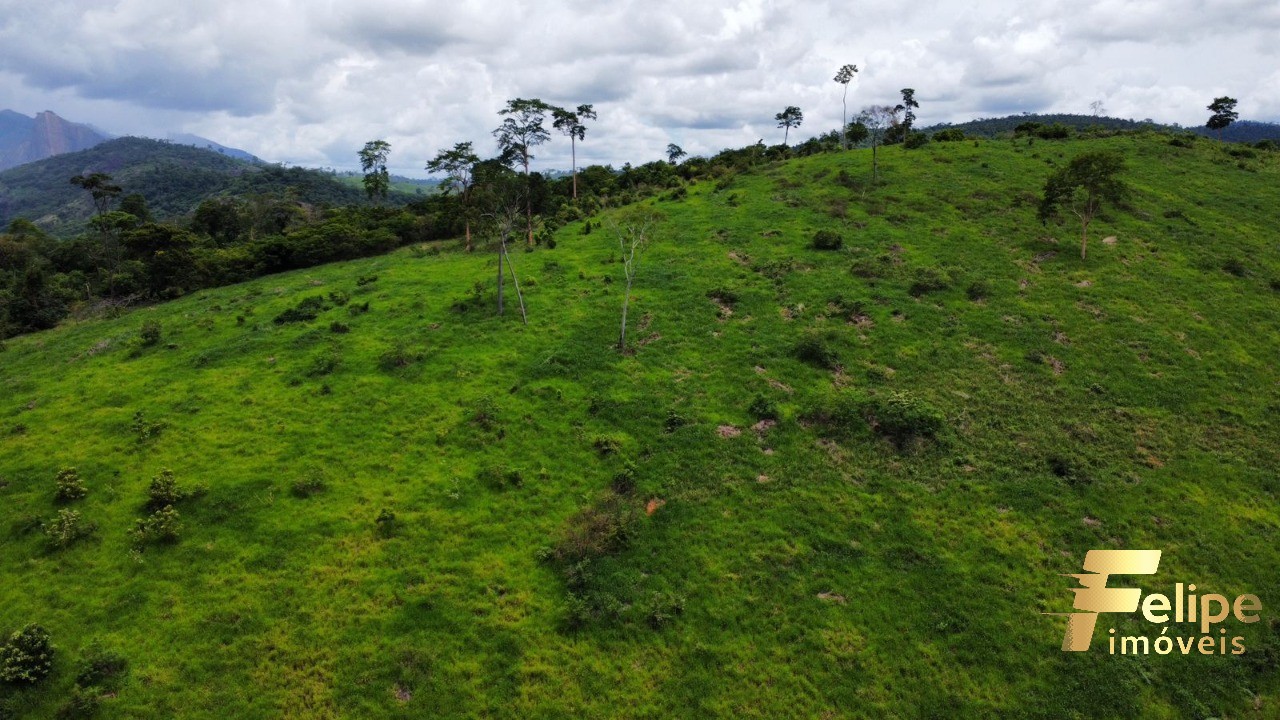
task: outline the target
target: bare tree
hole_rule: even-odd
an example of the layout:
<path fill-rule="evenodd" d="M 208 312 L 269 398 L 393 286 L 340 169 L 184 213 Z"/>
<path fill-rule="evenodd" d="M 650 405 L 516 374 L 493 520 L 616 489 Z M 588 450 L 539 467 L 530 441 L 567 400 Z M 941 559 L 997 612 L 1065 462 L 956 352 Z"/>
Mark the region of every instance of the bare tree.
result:
<path fill-rule="evenodd" d="M 498 241 L 497 296 L 497 311 L 499 316 L 503 316 L 505 309 L 504 301 L 505 275 L 509 272 L 516 291 L 523 321 L 527 326 L 527 313 L 515 270 L 508 251 L 508 244 L 516 234 L 524 208 L 522 184 L 510 169 L 496 162 L 487 161 L 477 165 L 476 191 L 482 211 L 480 216 L 486 231 L 495 235 Z"/>
<path fill-rule="evenodd" d="M 833 79 L 843 86 L 842 105 L 842 142 L 843 148 L 847 150 L 849 146 L 847 135 L 847 92 L 849 84 L 858 70 L 857 66 L 853 64 L 846 64 L 840 68 Z"/>
<path fill-rule="evenodd" d="M 897 111 L 893 106 L 883 105 L 874 105 L 864 108 L 858 117 L 858 121 L 866 127 L 872 143 L 873 155 L 873 183 L 878 181 L 878 164 L 877 149 L 887 129 L 896 126 L 898 122 Z"/>
<path fill-rule="evenodd" d="M 625 284 L 621 315 L 621 323 L 618 349 L 622 352 L 626 352 L 627 317 L 632 288 L 637 269 L 637 255 L 651 240 L 656 227 L 664 218 L 660 212 L 651 207 L 632 206 L 620 212 L 605 222 L 619 243 L 625 276 Z"/>

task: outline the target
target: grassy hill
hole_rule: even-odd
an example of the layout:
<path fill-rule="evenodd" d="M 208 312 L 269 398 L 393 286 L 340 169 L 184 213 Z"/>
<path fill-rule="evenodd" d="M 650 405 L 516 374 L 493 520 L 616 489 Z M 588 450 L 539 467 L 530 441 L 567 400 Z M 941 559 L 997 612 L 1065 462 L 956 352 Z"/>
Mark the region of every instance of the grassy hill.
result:
<path fill-rule="evenodd" d="M 191 213 L 201 201 L 211 196 L 228 195 L 244 196 L 291 193 L 306 203 L 332 205 L 356 203 L 363 200 L 362 192 L 321 171 L 251 163 L 216 152 L 175 143 L 140 138 L 128 137 L 109 141 L 88 150 L 60 155 L 0 172 L 0 228 L 19 216 L 35 222 L 47 231 L 64 235 L 80 232 L 94 209 L 87 192 L 68 183 L 72 176 L 100 171 L 109 174 L 125 193 L 142 193 L 156 218 L 170 219 Z M 396 201 L 412 197 L 397 194 Z"/>
<path fill-rule="evenodd" d="M 668 218 L 640 262 L 631 311 L 634 354 L 614 351 L 622 281 L 616 239 L 579 221 L 559 230 L 556 248 L 514 253 L 530 318 L 494 317 L 494 256 L 410 247 L 386 256 L 289 273 L 9 341 L 0 358 L 0 631 L 40 622 L 59 648 L 53 677 L 34 691 L 0 686 L 11 714 L 45 718 L 68 699 L 84 660 L 105 648 L 128 660 L 100 717 L 1195 717 L 1275 717 L 1280 707 L 1280 531 L 1276 353 L 1280 336 L 1280 157 L 1231 155 L 1215 142 L 1176 148 L 1157 135 L 1068 142 L 963 142 L 881 150 L 883 184 L 869 186 L 870 151 L 820 155 L 695 185 L 654 203 Z M 1118 583 L 1171 594 L 1174 582 L 1262 598 L 1264 623 L 1229 625 L 1249 646 L 1245 656 L 1108 656 L 1105 632 L 1155 635 L 1139 615 L 1103 615 L 1090 653 L 1060 652 L 1070 588 L 1088 549 L 1155 548 L 1165 551 L 1159 573 Z M 1079 152 L 1106 147 L 1124 152 L 1132 200 L 1095 220 L 1088 261 L 1080 260 L 1075 226 L 1036 223 L 1036 200 L 1046 174 Z M 179 501 L 180 540 L 137 547 L 130 534 L 146 510 L 150 480 L 167 468 L 193 496 Z M 56 515 L 55 475 L 74 465 L 90 492 L 68 505 L 97 531 L 64 549 L 50 549 L 38 524 Z M 844 236 L 840 251 L 813 250 L 810 238 L 824 228 Z M 146 322 L 162 328 L 155 345 L 139 339 Z"/>

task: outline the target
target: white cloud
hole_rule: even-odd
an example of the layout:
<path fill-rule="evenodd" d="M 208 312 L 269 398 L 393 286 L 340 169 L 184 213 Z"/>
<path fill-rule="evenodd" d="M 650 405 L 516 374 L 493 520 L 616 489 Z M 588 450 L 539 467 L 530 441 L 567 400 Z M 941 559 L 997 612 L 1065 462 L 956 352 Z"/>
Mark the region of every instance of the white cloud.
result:
<path fill-rule="evenodd" d="M 771 118 L 787 104 L 804 108 L 806 121 L 793 140 L 839 126 L 841 88 L 830 78 L 847 61 L 862 68 L 849 91 L 850 114 L 866 104 L 897 102 L 899 88 L 915 87 L 921 124 L 1029 111 L 1084 111 L 1099 98 L 1112 114 L 1192 124 L 1203 122 L 1203 107 L 1216 94 L 1239 96 L 1242 117 L 1280 120 L 1280 82 L 1275 61 L 1280 5 L 1271 0 L 1093 0 L 1031 4 L 1002 0 L 977 5 L 946 2 L 781 3 L 776 0 L 561 2 L 367 0 L 361 3 L 316 3 L 303 0 L 189 0 L 183 3 L 129 0 L 108 4 L 86 0 L 0 1 L 0 105 L 28 113 L 46 109 L 120 133 L 194 132 L 273 160 L 312 165 L 354 167 L 356 149 L 374 137 L 391 141 L 393 169 L 417 175 L 436 150 L 466 139 L 490 153 L 497 110 L 512 97 L 540 97 L 558 104 L 594 103 L 600 116 L 579 148 L 579 161 L 620 163 L 656 159 L 670 140 L 697 154 L 782 136 Z M 567 167 L 569 147 L 558 137 L 537 151 L 537 167 Z"/>

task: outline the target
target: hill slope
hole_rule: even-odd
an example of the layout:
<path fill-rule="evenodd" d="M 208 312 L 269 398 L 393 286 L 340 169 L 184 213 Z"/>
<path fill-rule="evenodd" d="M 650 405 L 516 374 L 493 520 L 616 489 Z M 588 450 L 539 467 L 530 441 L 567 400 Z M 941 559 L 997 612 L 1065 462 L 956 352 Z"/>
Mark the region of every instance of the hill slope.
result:
<path fill-rule="evenodd" d="M 556 249 L 515 254 L 530 321 L 493 317 L 493 255 L 405 251 L 209 291 L 158 307 L 15 339 L 0 356 L 0 530 L 0 630 L 41 622 L 63 653 L 56 674 L 38 691 L 7 690 L 13 711 L 47 717 L 67 696 L 91 640 L 122 653 L 130 670 L 102 717 L 939 717 L 1272 717 L 1280 701 L 1280 637 L 1274 622 L 1231 626 L 1249 645 L 1246 656 L 1108 656 L 1104 628 L 1148 632 L 1132 615 L 1107 616 L 1089 654 L 1059 652 L 1069 590 L 1088 549 L 1163 548 L 1160 573 L 1123 584 L 1171 593 L 1174 581 L 1261 597 L 1269 620 L 1280 597 L 1276 351 L 1280 332 L 1277 157 L 1233 158 L 1212 142 L 1179 149 L 1157 139 L 1116 138 L 1066 143 L 955 143 L 881 151 L 884 185 L 868 187 L 869 151 L 816 156 L 689 188 L 687 197 L 656 203 L 667 216 L 659 239 L 641 257 L 631 310 L 635 354 L 612 350 L 621 300 L 616 239 L 576 222 L 560 230 Z M 1132 203 L 1097 220 L 1089 261 L 1079 260 L 1074 227 L 1036 224 L 1034 199 L 1051 166 L 1096 147 L 1125 152 Z M 144 516 L 148 483 L 165 467 L 197 495 L 179 502 L 181 540 L 131 551 L 130 529 Z M 64 550 L 47 550 L 36 521 L 54 516 L 54 474 L 76 465 L 90 492 L 73 506 L 97 532 Z M 939 410 L 936 440 L 885 440 L 894 396 Z M 810 249 L 817 229 L 840 231 L 843 250 Z M 157 345 L 140 344 L 139 327 L 154 320 L 164 329 Z M 848 402 L 878 407 L 876 431 Z"/>
<path fill-rule="evenodd" d="M 329 174 L 311 170 L 258 165 L 205 149 L 149 139 L 127 137 L 109 141 L 85 151 L 60 155 L 0 172 L 0 227 L 21 216 L 52 232 L 66 234 L 80 231 L 94 210 L 88 194 L 68 182 L 72 176 L 97 172 L 109 173 L 125 193 L 139 192 L 145 197 L 153 214 L 162 220 L 191 213 L 202 200 L 210 196 L 294 192 L 301 201 L 316 204 L 347 204 L 362 201 L 363 193 L 345 185 Z"/>

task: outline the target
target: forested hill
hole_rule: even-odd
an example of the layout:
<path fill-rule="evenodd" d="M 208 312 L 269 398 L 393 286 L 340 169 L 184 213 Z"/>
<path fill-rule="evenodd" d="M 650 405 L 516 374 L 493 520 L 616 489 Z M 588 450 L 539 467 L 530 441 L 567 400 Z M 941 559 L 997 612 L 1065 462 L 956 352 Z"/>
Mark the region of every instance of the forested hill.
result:
<path fill-rule="evenodd" d="M 191 213 L 202 200 L 217 195 L 251 196 L 289 192 L 300 201 L 320 205 L 344 205 L 363 201 L 363 192 L 322 171 L 251 163 L 204 149 L 162 141 L 125 136 L 83 151 L 56 156 L 0 172 L 0 227 L 19 217 L 31 220 L 48 232 L 65 236 L 81 231 L 94 209 L 89 194 L 69 182 L 70 177 L 97 172 L 108 173 L 125 194 L 136 193 L 143 195 L 152 214 L 158 219 L 170 219 Z"/>
<path fill-rule="evenodd" d="M 998 118 L 979 119 L 957 124 L 940 124 L 924 129 L 929 132 L 951 128 L 959 129 L 967 135 L 986 137 L 995 137 L 1014 132 L 1019 125 L 1031 122 L 1052 125 L 1058 124 L 1077 130 L 1100 128 L 1111 131 L 1150 129 L 1170 131 L 1184 130 L 1208 137 L 1217 138 L 1217 134 L 1202 126 L 1183 127 L 1158 123 L 1148 120 L 1138 120 L 1078 114 L 1033 114 L 1026 113 Z M 1280 141 L 1280 124 L 1249 121 L 1237 121 L 1224 130 L 1221 139 L 1226 141 L 1254 143 L 1264 140 Z"/>

